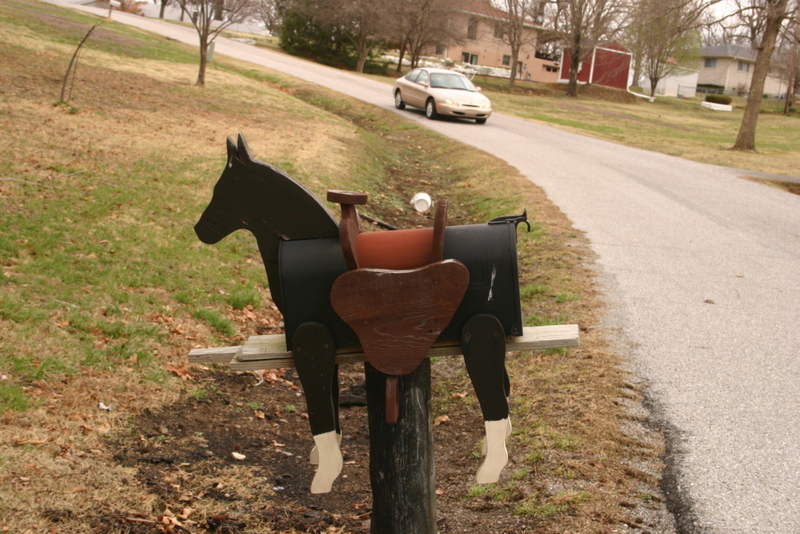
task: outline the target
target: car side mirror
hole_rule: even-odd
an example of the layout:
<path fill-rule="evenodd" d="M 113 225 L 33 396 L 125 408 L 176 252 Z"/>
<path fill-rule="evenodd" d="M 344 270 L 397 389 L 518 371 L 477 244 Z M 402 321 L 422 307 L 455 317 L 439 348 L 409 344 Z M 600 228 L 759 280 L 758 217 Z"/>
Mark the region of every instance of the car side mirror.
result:
<path fill-rule="evenodd" d="M 477 85 L 476 90 L 480 92 L 481 90 L 482 92 L 482 88 L 478 86 Z"/>

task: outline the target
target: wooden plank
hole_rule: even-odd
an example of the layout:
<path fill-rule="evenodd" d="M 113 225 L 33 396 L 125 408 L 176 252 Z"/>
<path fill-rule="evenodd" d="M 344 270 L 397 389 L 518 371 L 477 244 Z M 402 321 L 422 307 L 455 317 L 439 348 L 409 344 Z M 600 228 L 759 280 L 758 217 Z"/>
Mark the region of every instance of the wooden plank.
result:
<path fill-rule="evenodd" d="M 236 357 L 229 360 L 232 370 L 255 370 L 294 367 L 292 355 L 286 348 L 283 334 L 282 335 L 252 336 L 243 347 L 230 347 L 226 349 L 236 349 Z M 541 350 L 579 346 L 579 325 L 554 325 L 552 326 L 524 327 L 522 337 L 507 337 L 507 352 Z M 461 356 L 461 346 L 458 340 L 443 342 L 437 342 L 428 353 L 427 357 Z M 365 356 L 359 347 L 351 347 L 337 350 L 336 363 L 352 363 L 366 361 Z M 201 363 L 196 358 L 194 363 Z"/>
<path fill-rule="evenodd" d="M 232 347 L 193 349 L 188 356 L 188 363 L 229 363 L 241 347 L 239 346 L 234 346 Z"/>

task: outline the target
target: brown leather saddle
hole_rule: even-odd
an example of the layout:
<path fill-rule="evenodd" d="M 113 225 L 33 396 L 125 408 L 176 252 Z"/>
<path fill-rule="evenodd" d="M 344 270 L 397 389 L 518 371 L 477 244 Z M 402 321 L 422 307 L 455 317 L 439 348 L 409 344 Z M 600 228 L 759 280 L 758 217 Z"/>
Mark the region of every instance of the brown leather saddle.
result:
<path fill-rule="evenodd" d="M 367 194 L 339 191 L 328 191 L 328 200 L 342 204 L 342 218 L 339 229 L 345 259 L 350 270 L 337 278 L 331 290 L 331 304 L 335 311 L 357 334 L 369 363 L 378 370 L 388 375 L 386 390 L 386 421 L 391 424 L 397 421 L 399 406 L 397 391 L 398 376 L 411 373 L 419 366 L 438 337 L 451 320 L 461 302 L 469 284 L 469 271 L 463 263 L 453 259 L 443 260 L 444 238 L 447 215 L 447 201 L 437 201 L 434 228 L 361 233 L 356 206 L 367 203 Z"/>

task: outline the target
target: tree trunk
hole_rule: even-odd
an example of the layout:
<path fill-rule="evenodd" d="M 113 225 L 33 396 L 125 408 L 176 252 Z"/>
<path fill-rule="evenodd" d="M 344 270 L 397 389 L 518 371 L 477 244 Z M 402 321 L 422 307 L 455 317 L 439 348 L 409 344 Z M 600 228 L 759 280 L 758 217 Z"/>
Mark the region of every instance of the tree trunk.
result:
<path fill-rule="evenodd" d="M 358 54 L 356 68 L 356 72 L 363 73 L 365 65 L 367 59 L 368 51 L 365 49 L 359 49 Z"/>
<path fill-rule="evenodd" d="M 401 73 L 403 59 L 405 54 L 406 48 L 406 42 L 404 39 L 403 42 L 401 46 L 400 51 L 397 68 L 396 71 L 398 74 Z"/>
<path fill-rule="evenodd" d="M 509 80 L 509 88 L 513 88 L 515 85 L 516 77 L 517 73 L 518 65 L 516 58 L 512 58 L 512 65 Z"/>
<path fill-rule="evenodd" d="M 571 60 L 569 75 L 569 79 L 566 96 L 573 97 L 577 97 L 577 79 L 580 63 L 580 47 L 576 46 L 570 51 L 570 62 Z"/>
<path fill-rule="evenodd" d="M 790 65 L 785 98 L 784 113 L 788 115 L 794 104 L 794 99 L 795 87 L 797 83 L 798 39 L 800 39 L 800 34 L 798 31 L 800 28 L 800 20 L 795 22 L 794 32 L 792 32 L 792 42 L 791 65 Z M 798 10 L 797 15 L 800 15 L 800 10 Z"/>
<path fill-rule="evenodd" d="M 634 64 L 633 87 L 640 88 L 640 79 L 642 75 L 642 63 L 641 54 L 635 54 Z"/>
<path fill-rule="evenodd" d="M 165 9 L 168 4 L 169 0 L 162 0 L 159 13 L 159 19 L 164 19 Z"/>
<path fill-rule="evenodd" d="M 208 46 L 207 37 L 201 37 L 200 42 L 200 63 L 196 86 L 205 87 L 205 77 L 207 62 L 208 50 Z"/>
<path fill-rule="evenodd" d="M 757 123 L 763 97 L 763 92 L 771 61 L 782 22 L 786 15 L 787 0 L 768 0 L 767 5 L 765 29 L 758 50 L 748 98 L 740 129 L 735 143 L 732 148 L 738 150 L 755 150 L 755 140 Z"/>
<path fill-rule="evenodd" d="M 650 95 L 652 97 L 656 96 L 655 95 L 657 84 L 660 80 L 660 78 L 656 78 L 650 77 L 649 79 L 651 84 Z"/>

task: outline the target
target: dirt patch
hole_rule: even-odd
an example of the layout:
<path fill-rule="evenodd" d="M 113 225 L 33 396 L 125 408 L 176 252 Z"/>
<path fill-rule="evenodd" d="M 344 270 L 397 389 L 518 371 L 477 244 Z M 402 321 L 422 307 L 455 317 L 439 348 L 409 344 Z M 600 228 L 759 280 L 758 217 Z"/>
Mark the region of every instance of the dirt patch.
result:
<path fill-rule="evenodd" d="M 343 392 L 347 403 L 342 409 L 344 468 L 331 493 L 314 496 L 308 492 L 315 468 L 307 460 L 312 443 L 302 397 L 298 397 L 299 382 L 291 369 L 258 387 L 256 377 L 248 373 L 236 374 L 210 370 L 197 373 L 196 380 L 209 392 L 205 397 L 185 399 L 156 412 L 148 411 L 136 418 L 137 437 L 113 445 L 118 449 L 114 457 L 127 466 L 136 466 L 138 483 L 145 485 L 161 499 L 164 508 L 179 512 L 187 507 L 195 509 L 192 519 L 207 525 L 210 517 L 234 517 L 247 530 L 266 527 L 277 531 L 326 532 L 332 527 L 345 527 L 348 532 L 368 533 L 371 498 L 369 475 L 369 440 L 361 365 L 352 364 L 342 372 Z M 514 501 L 501 505 L 485 501 L 470 504 L 473 510 L 463 507 L 472 476 L 481 461 L 474 453 L 482 431 L 482 422 L 476 414 L 474 403 L 459 396 L 460 401 L 448 411 L 448 421 L 435 427 L 438 522 L 442 532 L 480 532 L 483 525 L 493 524 L 492 532 L 520 532 L 522 524 L 534 525 L 537 521 L 525 521 L 508 512 Z M 260 481 L 261 490 L 259 495 L 228 476 L 232 468 Z M 452 373 L 452 363 L 439 362 L 434 367 L 434 381 Z M 245 455 L 243 460 L 234 460 L 233 453 Z"/>

